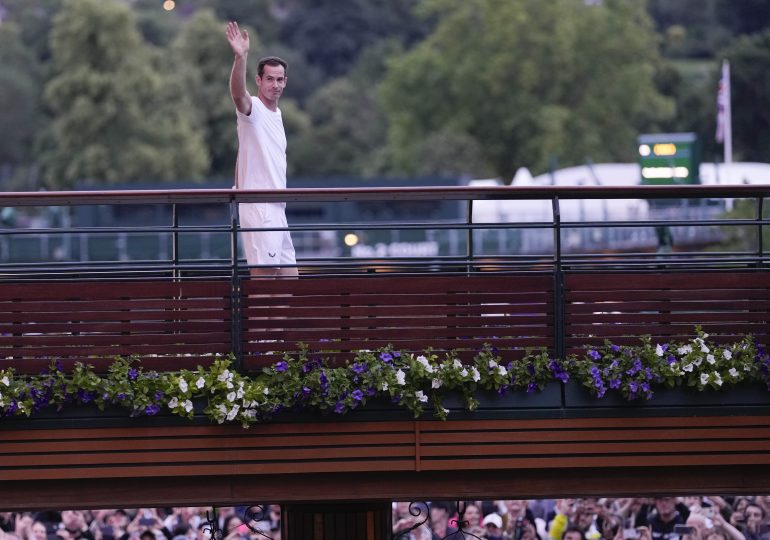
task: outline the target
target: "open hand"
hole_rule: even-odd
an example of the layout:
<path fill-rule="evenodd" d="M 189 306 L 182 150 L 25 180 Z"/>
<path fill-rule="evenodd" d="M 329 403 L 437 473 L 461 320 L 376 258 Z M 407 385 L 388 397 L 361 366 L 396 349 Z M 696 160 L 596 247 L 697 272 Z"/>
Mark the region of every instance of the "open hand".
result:
<path fill-rule="evenodd" d="M 246 30 L 241 30 L 236 22 L 227 22 L 226 35 L 231 48 L 236 56 L 244 56 L 248 53 L 250 44 L 248 33 Z"/>

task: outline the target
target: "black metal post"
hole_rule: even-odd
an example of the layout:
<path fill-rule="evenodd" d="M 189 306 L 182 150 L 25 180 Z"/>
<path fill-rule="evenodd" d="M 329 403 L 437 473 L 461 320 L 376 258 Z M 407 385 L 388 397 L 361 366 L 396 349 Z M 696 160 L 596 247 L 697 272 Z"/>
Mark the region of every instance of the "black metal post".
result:
<path fill-rule="evenodd" d="M 231 340 L 232 353 L 235 357 L 235 363 L 234 368 L 239 372 L 243 364 L 242 351 L 242 308 L 241 299 L 242 295 L 239 271 L 238 238 L 238 204 L 234 196 L 230 201 L 231 218 L 230 222 L 231 256 Z"/>

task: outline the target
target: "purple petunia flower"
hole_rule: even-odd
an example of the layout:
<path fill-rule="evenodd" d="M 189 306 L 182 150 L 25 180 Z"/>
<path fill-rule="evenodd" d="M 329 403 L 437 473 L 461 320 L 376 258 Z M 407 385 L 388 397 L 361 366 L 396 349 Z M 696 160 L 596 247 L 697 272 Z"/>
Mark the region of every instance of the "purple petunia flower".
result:
<path fill-rule="evenodd" d="M 138 373 L 136 369 L 132 368 L 130 368 L 128 372 L 128 376 L 129 380 L 136 380 Z"/>
<path fill-rule="evenodd" d="M 356 362 L 358 363 L 354 363 L 352 367 L 351 366 L 352 371 L 358 374 L 361 374 L 367 370 L 365 369 L 367 369 L 365 364 L 360 363 Z"/>
<path fill-rule="evenodd" d="M 391 353 L 385 352 L 381 352 L 379 356 L 380 360 L 387 364 L 392 364 L 393 360 L 393 356 Z"/>
<path fill-rule="evenodd" d="M 601 354 L 597 351 L 595 349 L 591 349 L 588 353 L 588 356 L 595 360 L 597 360 L 601 359 Z"/>
<path fill-rule="evenodd" d="M 275 366 L 275 370 L 278 372 L 285 372 L 288 368 L 288 363 L 284 361 L 279 361 Z"/>
<path fill-rule="evenodd" d="M 364 396 L 363 392 L 359 389 L 357 389 L 352 392 L 351 397 L 355 400 L 353 401 L 359 402 L 363 400 Z"/>
<path fill-rule="evenodd" d="M 611 389 L 617 389 L 621 387 L 621 380 L 619 379 L 615 378 L 610 380 L 610 384 L 609 385 Z"/>
<path fill-rule="evenodd" d="M 340 402 L 337 402 L 334 408 L 334 412 L 338 414 L 341 414 L 345 412 L 345 405 L 343 402 L 339 401 Z"/>
<path fill-rule="evenodd" d="M 144 414 L 148 416 L 152 416 L 156 414 L 160 411 L 160 406 L 156 404 L 152 404 L 147 406 L 144 410 Z"/>

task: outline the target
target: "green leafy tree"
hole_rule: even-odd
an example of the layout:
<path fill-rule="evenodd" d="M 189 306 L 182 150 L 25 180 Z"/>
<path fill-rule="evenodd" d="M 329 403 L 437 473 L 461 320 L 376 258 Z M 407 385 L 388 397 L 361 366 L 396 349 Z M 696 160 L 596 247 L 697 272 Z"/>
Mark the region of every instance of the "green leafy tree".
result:
<path fill-rule="evenodd" d="M 208 154 L 181 81 L 171 76 L 163 54 L 150 48 L 140 38 L 132 12 L 123 4 L 93 0 L 71 0 L 56 16 L 50 39 L 52 54 L 52 77 L 46 85 L 44 96 L 53 118 L 41 141 L 41 159 L 46 182 L 53 187 L 66 187 L 83 180 L 98 182 L 157 181 L 200 178 L 208 167 Z"/>
<path fill-rule="evenodd" d="M 211 154 L 211 168 L 210 173 L 216 176 L 228 175 L 232 176 L 237 152 L 237 138 L 235 128 L 235 109 L 227 87 L 233 60 L 233 56 L 224 34 L 225 22 L 219 20 L 211 10 L 205 9 L 197 12 L 187 23 L 179 34 L 173 45 L 175 64 L 184 80 L 185 92 L 193 104 L 199 119 L 205 143 Z M 253 51 L 258 51 L 262 48 L 257 36 L 250 30 L 251 47 Z M 256 75 L 256 67 L 251 71 L 250 76 Z M 257 61 L 254 57 L 250 62 L 255 66 Z"/>
<path fill-rule="evenodd" d="M 770 111 L 768 107 L 768 98 L 770 94 L 770 29 L 762 33 L 739 38 L 724 53 L 724 57 L 730 60 L 731 76 L 733 142 L 736 160 L 770 162 L 770 148 L 767 143 L 770 133 Z"/>
<path fill-rule="evenodd" d="M 633 0 L 607 0 L 600 5 L 589 5 L 571 0 L 555 0 L 547 2 L 480 0 L 425 0 L 426 14 L 439 18 L 435 31 L 411 51 L 393 60 L 381 91 L 390 124 L 389 137 L 397 167 L 409 173 L 418 169 L 420 143 L 436 132 L 464 134 L 477 142 L 489 169 L 508 179 L 520 165 L 538 171 L 546 170 L 550 156 L 557 156 L 563 165 L 582 163 L 588 155 L 595 160 L 632 160 L 636 134 L 674 111 L 672 104 L 656 90 L 653 77 L 658 59 L 656 34 L 642 4 Z"/>
<path fill-rule="evenodd" d="M 40 106 L 41 102 L 40 86 L 42 77 L 42 69 L 32 49 L 22 43 L 20 30 L 18 26 L 12 23 L 5 23 L 0 26 L 0 130 L 4 135 L 0 140 L 0 164 L 20 165 L 30 162 L 34 155 L 31 149 L 33 139 L 43 120 Z"/>
<path fill-rule="evenodd" d="M 381 1 L 359 0 L 296 0 L 282 22 L 281 40 L 296 50 L 302 51 L 311 64 L 320 67 L 329 77 L 338 77 L 348 72 L 366 47 L 384 38 L 395 38 L 405 43 L 410 43 L 423 36 L 427 25 L 425 20 L 414 17 L 413 9 L 418 0 L 395 0 Z"/>

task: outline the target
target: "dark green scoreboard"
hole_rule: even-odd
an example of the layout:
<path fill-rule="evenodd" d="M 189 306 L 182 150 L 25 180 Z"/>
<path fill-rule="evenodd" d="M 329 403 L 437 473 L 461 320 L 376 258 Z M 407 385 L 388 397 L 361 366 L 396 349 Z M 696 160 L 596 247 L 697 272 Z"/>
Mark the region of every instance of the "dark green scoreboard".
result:
<path fill-rule="evenodd" d="M 697 136 L 693 133 L 664 133 L 660 134 L 646 134 L 638 136 L 638 151 L 642 185 L 656 185 L 699 184 L 700 150 Z"/>

